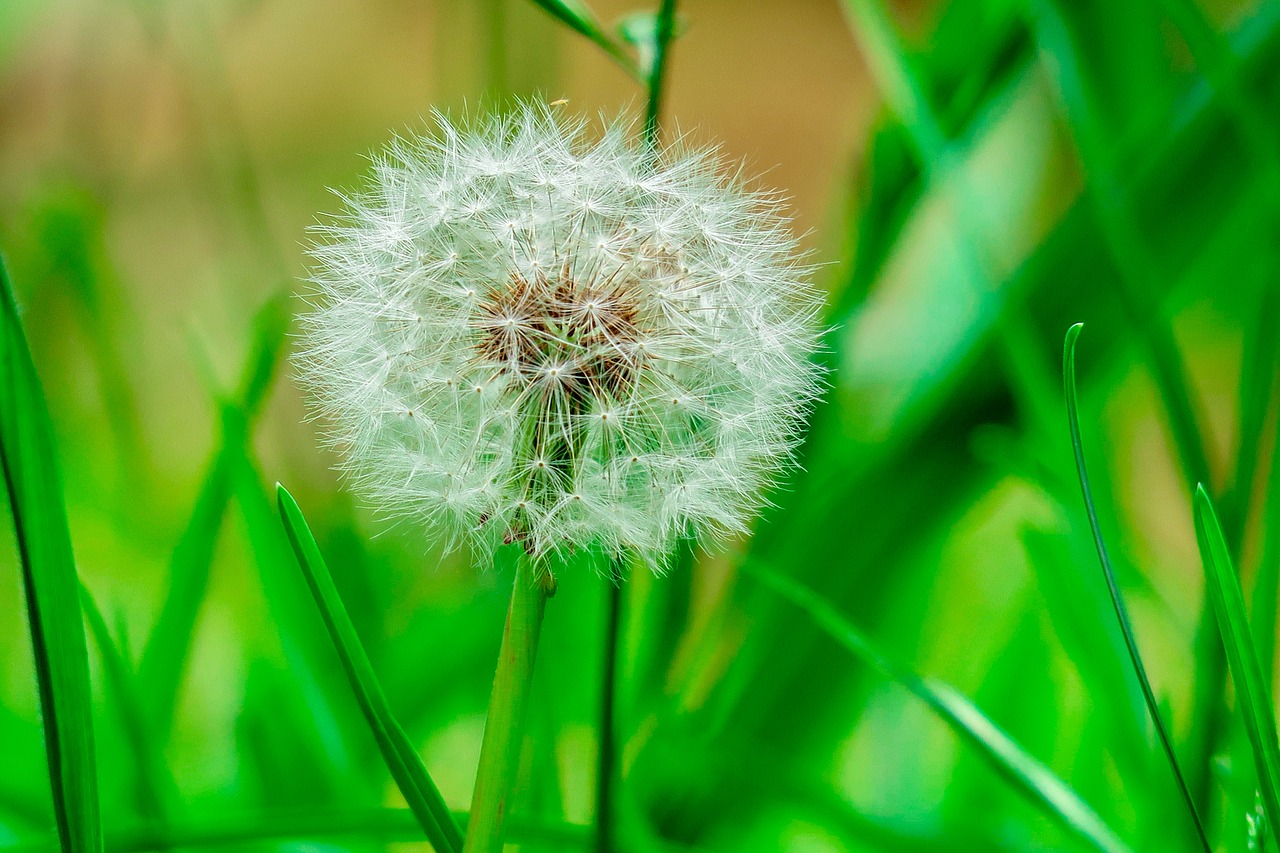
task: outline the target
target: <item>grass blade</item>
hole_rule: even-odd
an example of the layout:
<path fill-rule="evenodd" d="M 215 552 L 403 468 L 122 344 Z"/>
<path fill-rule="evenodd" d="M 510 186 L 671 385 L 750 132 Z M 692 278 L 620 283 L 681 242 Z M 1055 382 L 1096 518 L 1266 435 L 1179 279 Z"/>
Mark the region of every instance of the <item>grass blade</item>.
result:
<path fill-rule="evenodd" d="M 1194 501 L 1194 510 L 1197 539 L 1205 569 L 1207 586 L 1220 631 L 1228 663 L 1236 688 L 1248 736 L 1252 746 L 1262 795 L 1270 823 L 1274 825 L 1280 818 L 1280 740 L 1277 736 L 1274 707 L 1248 624 L 1243 596 L 1224 535 L 1210 498 L 1203 486 L 1198 486 Z"/>
<path fill-rule="evenodd" d="M 462 835 L 418 754 L 392 713 L 370 662 L 343 605 L 323 558 L 297 503 L 283 486 L 277 485 L 279 510 L 286 532 L 363 714 L 391 772 L 407 803 L 437 850 L 455 853 L 462 848 Z"/>
<path fill-rule="evenodd" d="M 152 729 L 148 726 L 143 703 L 138 693 L 135 675 L 131 670 L 126 653 L 115 642 L 100 609 L 88 588 L 81 585 L 81 598 L 88 629 L 98 649 L 104 679 L 107 685 L 109 701 L 114 698 L 122 731 L 134 764 L 134 801 L 139 814 L 149 821 L 163 823 L 167 821 L 167 803 L 176 793 L 174 782 L 164 762 L 162 752 Z"/>
<path fill-rule="evenodd" d="M 209 576 L 221 524 L 232 495 L 234 470 L 251 435 L 252 423 L 260 411 L 280 359 L 288 317 L 287 307 L 280 298 L 269 301 L 255 319 L 254 345 L 241 377 L 236 401 L 220 404 L 220 445 L 211 462 L 189 520 L 171 556 L 169 566 L 170 585 L 138 667 L 139 694 L 150 699 L 148 711 L 161 736 L 168 732 L 201 606 L 208 587 Z"/>
<path fill-rule="evenodd" d="M 1085 461 L 1080 430 L 1076 386 L 1075 349 L 1083 324 L 1078 323 L 1068 330 L 1064 343 L 1064 387 L 1068 412 L 1068 419 L 1076 465 L 1084 502 L 1095 545 L 1115 611 L 1134 671 L 1139 681 L 1148 710 L 1171 769 L 1205 850 L 1212 849 L 1188 785 L 1179 766 L 1171 738 L 1165 725 L 1144 667 L 1123 599 L 1120 593 L 1102 535 L 1093 499 Z"/>
<path fill-rule="evenodd" d="M 102 842 L 87 645 L 80 603 L 80 590 L 53 443 L 51 425 L 44 397 L 18 316 L 17 304 L 4 265 L 0 263 L 0 452 L 18 544 L 57 826 L 62 849 L 71 853 L 95 853 L 102 850 Z"/>
<path fill-rule="evenodd" d="M 289 728 L 296 737 L 292 749 L 314 750 L 323 756 L 323 773 L 335 790 L 342 790 L 356 765 L 356 754 L 350 735 L 359 730 L 349 705 L 344 704 L 348 688 L 342 675 L 333 671 L 330 642 L 320 628 L 311 594 L 293 566 L 293 554 L 255 460 L 249 456 L 253 449 L 246 446 L 235 465 L 233 493 L 240 507 L 250 550 L 259 569 L 263 593 L 293 687 L 305 710 L 306 724 Z"/>
<path fill-rule="evenodd" d="M 1085 801 L 1043 764 L 1025 751 L 965 697 L 949 686 L 901 668 L 882 655 L 862 633 L 829 604 L 808 588 L 762 566 L 748 563 L 742 570 L 804 611 L 831 637 L 883 676 L 901 685 L 923 702 L 958 735 L 979 751 L 995 770 L 1065 827 L 1098 850 L 1114 853 L 1130 850 Z"/>
<path fill-rule="evenodd" d="M 581 0 L 532 0 L 540 7 L 574 31 L 587 38 L 598 46 L 632 77 L 643 82 L 643 76 L 634 61 L 621 46 L 607 34 L 595 14 Z"/>

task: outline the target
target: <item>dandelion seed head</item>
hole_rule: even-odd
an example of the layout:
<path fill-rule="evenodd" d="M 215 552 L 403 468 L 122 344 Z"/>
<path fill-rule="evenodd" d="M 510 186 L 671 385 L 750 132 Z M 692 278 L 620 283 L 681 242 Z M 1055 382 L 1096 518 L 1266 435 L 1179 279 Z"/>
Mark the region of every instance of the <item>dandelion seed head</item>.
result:
<path fill-rule="evenodd" d="M 819 383 L 811 357 L 818 342 L 820 303 L 776 201 L 726 176 L 716 152 L 675 144 L 653 159 L 629 140 L 629 123 L 617 120 L 592 140 L 586 122 L 564 118 L 543 104 L 525 104 L 510 114 L 458 121 L 436 114 L 431 134 L 397 140 L 375 163 L 372 185 L 335 222 L 318 228 L 313 300 L 295 363 L 351 485 L 373 506 L 485 549 L 518 541 L 537 558 L 597 542 L 605 551 L 660 567 L 677 536 L 713 538 L 745 531 L 771 481 L 788 465 Z"/>

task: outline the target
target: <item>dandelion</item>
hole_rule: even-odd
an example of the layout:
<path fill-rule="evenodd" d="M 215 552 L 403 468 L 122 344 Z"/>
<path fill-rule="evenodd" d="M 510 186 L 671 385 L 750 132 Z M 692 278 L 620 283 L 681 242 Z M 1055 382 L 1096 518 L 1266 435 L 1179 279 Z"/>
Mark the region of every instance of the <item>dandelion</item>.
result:
<path fill-rule="evenodd" d="M 678 535 L 712 538 L 745 531 L 770 481 L 789 461 L 818 380 L 810 357 L 817 343 L 819 303 L 776 200 L 725 176 L 716 152 L 677 144 L 653 156 L 628 141 L 629 123 L 616 120 L 591 142 L 586 121 L 565 119 L 545 105 L 525 104 L 509 115 L 458 122 L 437 114 L 433 134 L 398 140 L 377 160 L 371 189 L 348 201 L 344 218 L 320 229 L 314 311 L 306 319 L 300 369 L 353 487 L 376 507 L 485 549 L 515 540 L 537 559 L 597 542 L 606 553 L 659 566 Z"/>
<path fill-rule="evenodd" d="M 618 119 L 593 141 L 585 121 L 565 118 L 546 105 L 524 104 L 510 114 L 456 122 L 437 114 L 432 134 L 397 140 L 376 162 L 371 188 L 348 201 L 345 216 L 319 230 L 314 311 L 306 319 L 298 364 L 350 482 L 372 505 L 486 552 L 505 542 L 522 545 L 487 717 L 464 849 L 469 853 L 499 852 L 544 609 L 555 583 L 550 561 L 593 543 L 618 563 L 630 559 L 660 570 L 677 537 L 713 538 L 745 532 L 771 481 L 790 461 L 819 378 L 811 357 L 818 343 L 820 303 L 776 199 L 727 176 L 716 152 L 679 143 L 661 150 L 629 142 L 630 123 Z"/>

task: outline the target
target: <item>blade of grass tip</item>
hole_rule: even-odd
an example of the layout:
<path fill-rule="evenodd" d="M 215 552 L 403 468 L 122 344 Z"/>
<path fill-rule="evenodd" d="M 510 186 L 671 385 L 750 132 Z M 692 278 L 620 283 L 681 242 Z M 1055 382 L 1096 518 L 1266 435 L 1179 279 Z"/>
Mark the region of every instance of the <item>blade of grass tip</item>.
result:
<path fill-rule="evenodd" d="M 345 609 L 315 540 L 296 501 L 282 485 L 277 484 L 278 508 L 288 537 L 359 705 L 388 767 L 407 803 L 436 849 L 448 853 L 458 853 L 462 846 L 462 835 L 420 757 L 392 713 L 375 673 Z"/>
<path fill-rule="evenodd" d="M 138 670 L 139 694 L 148 700 L 148 712 L 158 732 L 167 736 L 200 608 L 207 589 L 219 531 L 232 495 L 234 468 L 252 434 L 252 425 L 259 414 L 279 363 L 288 319 L 287 307 L 280 297 L 268 301 L 255 317 L 252 350 L 241 375 L 236 400 L 219 405 L 220 443 L 209 465 L 188 521 L 169 559 L 169 587 L 155 624 L 144 647 Z"/>
<path fill-rule="evenodd" d="M 89 589 L 81 583 L 81 598 L 87 624 L 97 646 L 110 696 L 114 701 L 134 765 L 135 780 L 134 801 L 140 815 L 149 821 L 164 824 L 167 819 L 167 799 L 176 791 L 172 777 L 168 774 L 161 752 L 147 724 L 142 703 L 137 693 L 137 685 L 127 659 L 113 639 L 104 617 Z"/>
<path fill-rule="evenodd" d="M 1242 62 L 1232 52 L 1226 38 L 1211 24 L 1204 11 L 1194 0 L 1160 0 L 1160 4 L 1185 39 L 1195 62 L 1233 116 L 1252 160 L 1254 177 L 1268 188 L 1266 199 L 1273 212 L 1280 212 L 1280 154 L 1277 150 L 1275 127 L 1261 103 L 1241 83 Z M 1225 499 L 1233 525 L 1226 533 L 1232 554 L 1240 555 L 1252 497 L 1260 437 L 1272 389 L 1271 379 L 1277 340 L 1272 333 L 1280 310 L 1280 291 L 1264 285 L 1258 317 L 1250 335 L 1246 335 L 1241 371 L 1239 399 L 1240 421 L 1237 434 L 1236 460 L 1229 490 Z M 1263 276 L 1269 279 L 1272 265 L 1264 260 Z"/>
<path fill-rule="evenodd" d="M 1203 486 L 1198 486 L 1194 497 L 1194 509 L 1196 532 L 1210 594 L 1230 670 L 1234 681 L 1247 733 L 1252 746 L 1261 791 L 1269 823 L 1275 825 L 1280 818 L 1280 740 L 1277 736 L 1275 712 L 1269 693 L 1268 681 L 1263 672 L 1249 629 L 1243 596 L 1224 535 L 1210 497 Z"/>
<path fill-rule="evenodd" d="M 54 449 L 50 419 L 35 367 L 19 320 L 16 301 L 5 266 L 0 259 L 0 451 L 19 552 L 56 820 L 62 850 L 74 853 L 96 853 L 103 850 L 87 646 L 80 601 L 79 584 Z"/>
<path fill-rule="evenodd" d="M 532 0 L 541 8 L 576 32 L 590 40 L 598 46 L 625 71 L 634 78 L 643 82 L 643 75 L 633 60 L 619 44 L 606 33 L 598 18 L 586 4 L 575 0 Z"/>
<path fill-rule="evenodd" d="M 1075 348 L 1084 324 L 1078 322 L 1068 330 L 1064 343 L 1064 386 L 1068 415 L 1068 421 L 1077 471 L 1087 515 L 1099 559 L 1122 635 L 1135 673 L 1139 681 L 1147 708 L 1175 779 L 1205 852 L 1212 849 L 1189 787 L 1180 768 L 1171 738 L 1165 725 L 1144 667 L 1123 599 L 1119 590 L 1102 535 L 1092 494 L 1084 456 L 1079 420 L 1076 385 Z"/>
<path fill-rule="evenodd" d="M 930 708 L 954 732 L 978 750 L 997 772 L 1064 827 L 1098 850 L 1117 853 L 1130 850 L 1084 800 L 1048 768 L 1018 745 L 968 699 L 949 686 L 920 676 L 895 664 L 878 651 L 870 640 L 827 602 L 809 588 L 757 563 L 746 563 L 741 570 L 803 611 L 826 633 L 882 676 L 899 684 Z"/>

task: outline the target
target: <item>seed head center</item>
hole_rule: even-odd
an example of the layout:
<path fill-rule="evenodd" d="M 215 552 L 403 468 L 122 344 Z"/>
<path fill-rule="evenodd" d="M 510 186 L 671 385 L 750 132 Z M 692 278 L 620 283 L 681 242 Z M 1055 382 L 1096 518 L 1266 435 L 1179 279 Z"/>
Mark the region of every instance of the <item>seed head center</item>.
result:
<path fill-rule="evenodd" d="M 530 277 L 513 273 L 510 282 L 477 303 L 475 326 L 478 333 L 475 345 L 477 356 L 525 386 L 542 380 L 579 402 L 617 398 L 633 386 L 646 360 L 644 341 L 647 336 L 634 281 L 620 274 L 584 281 L 576 280 L 567 268 L 551 279 L 538 270 Z"/>

